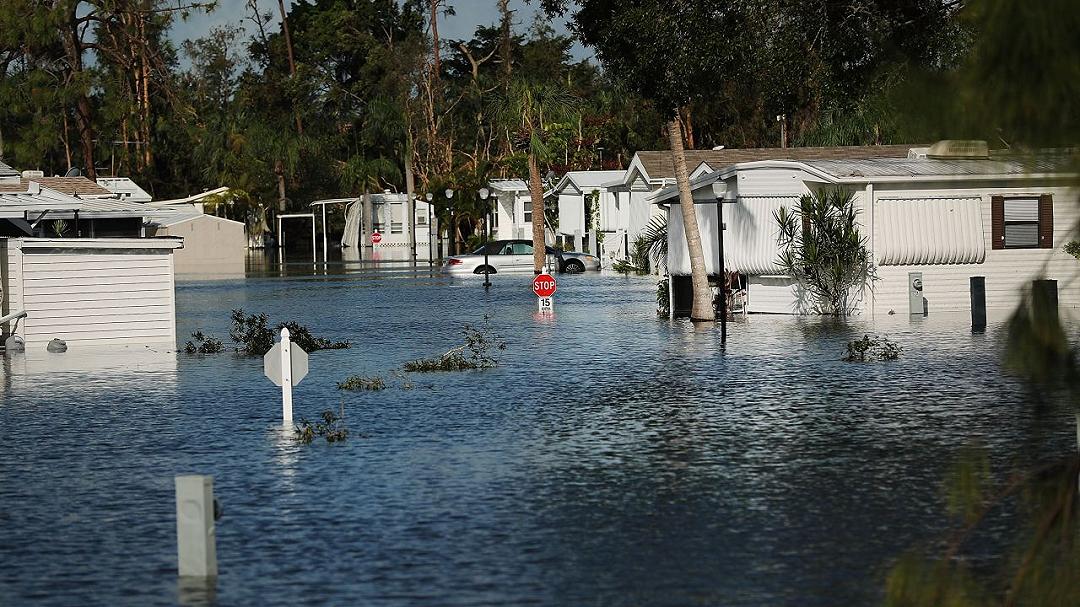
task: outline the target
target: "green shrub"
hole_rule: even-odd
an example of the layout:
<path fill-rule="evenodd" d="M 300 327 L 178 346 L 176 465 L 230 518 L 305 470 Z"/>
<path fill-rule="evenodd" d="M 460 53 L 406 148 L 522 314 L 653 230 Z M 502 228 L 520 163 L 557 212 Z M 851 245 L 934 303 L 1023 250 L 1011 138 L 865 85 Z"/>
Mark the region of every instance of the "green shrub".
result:
<path fill-rule="evenodd" d="M 438 357 L 418 359 L 404 363 L 403 368 L 405 372 L 422 372 L 455 371 L 491 368 L 496 367 L 498 363 L 492 354 L 492 350 L 505 350 L 505 344 L 495 335 L 491 329 L 479 329 L 467 324 L 462 328 L 466 343 L 450 350 Z"/>
<path fill-rule="evenodd" d="M 847 351 L 842 360 L 850 362 L 888 361 L 897 360 L 903 351 L 899 346 L 885 337 L 864 335 L 862 339 L 849 341 L 846 347 Z"/>
<path fill-rule="evenodd" d="M 777 262 L 784 273 L 796 279 L 817 301 L 822 312 L 845 316 L 853 310 L 863 287 L 876 278 L 873 262 L 864 237 L 860 234 L 853 195 L 840 189 L 828 189 L 801 196 L 797 211 L 781 206 L 773 215 L 779 227 L 778 243 L 782 251 Z"/>
<path fill-rule="evenodd" d="M 313 336 L 307 327 L 292 321 L 280 323 L 272 330 L 269 326 L 269 317 L 265 313 L 256 315 L 246 315 L 242 309 L 233 309 L 232 314 L 232 326 L 229 337 L 237 344 L 237 351 L 249 355 L 263 355 L 273 347 L 276 338 L 282 328 L 289 328 L 290 340 L 307 352 L 325 349 L 346 349 L 352 345 L 347 341 L 332 341 L 328 339 Z"/>
<path fill-rule="evenodd" d="M 309 445 L 316 437 L 324 437 L 328 443 L 341 442 L 347 439 L 349 432 L 345 425 L 343 410 L 340 415 L 330 410 L 325 410 L 321 415 L 322 420 L 314 423 L 302 418 L 299 424 L 295 429 L 295 437 L 298 442 Z"/>
<path fill-rule="evenodd" d="M 666 317 L 670 316 L 670 297 L 668 280 L 665 278 L 658 281 L 656 290 L 657 310 L 657 315 L 661 317 Z"/>
<path fill-rule="evenodd" d="M 188 341 L 184 348 L 185 353 L 190 354 L 211 354 L 223 352 L 225 349 L 223 342 L 211 336 L 207 336 L 200 329 L 191 334 L 194 341 Z"/>
<path fill-rule="evenodd" d="M 377 391 L 385 389 L 386 385 L 383 379 L 377 376 L 373 377 L 367 377 L 356 375 L 352 375 L 342 382 L 337 383 L 337 390 L 360 391 Z"/>

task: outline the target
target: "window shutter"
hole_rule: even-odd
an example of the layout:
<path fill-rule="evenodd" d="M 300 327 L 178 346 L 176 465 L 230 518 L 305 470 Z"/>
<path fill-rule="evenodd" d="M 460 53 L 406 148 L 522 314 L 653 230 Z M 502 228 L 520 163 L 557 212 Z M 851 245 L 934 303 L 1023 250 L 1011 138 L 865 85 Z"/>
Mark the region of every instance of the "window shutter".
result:
<path fill-rule="evenodd" d="M 1039 248 L 1053 248 L 1054 232 L 1054 226 L 1053 199 L 1051 194 L 1044 194 L 1039 197 L 1038 213 L 1039 219 Z"/>
<path fill-rule="evenodd" d="M 1004 249 L 1004 196 L 991 196 L 991 249 Z"/>

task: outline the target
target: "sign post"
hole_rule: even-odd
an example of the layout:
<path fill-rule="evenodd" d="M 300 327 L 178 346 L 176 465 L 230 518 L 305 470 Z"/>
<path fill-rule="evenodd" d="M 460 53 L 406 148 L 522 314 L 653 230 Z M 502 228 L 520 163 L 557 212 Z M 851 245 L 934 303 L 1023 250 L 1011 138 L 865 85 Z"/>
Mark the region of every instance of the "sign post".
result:
<path fill-rule="evenodd" d="M 264 374 L 276 385 L 282 387 L 282 408 L 283 424 L 290 427 L 293 423 L 292 390 L 293 385 L 300 383 L 308 372 L 308 354 L 301 348 L 291 343 L 289 330 L 283 327 L 281 331 L 281 340 L 272 347 L 264 356 Z"/>
<path fill-rule="evenodd" d="M 545 273 L 536 276 L 533 281 L 532 286 L 534 294 L 538 297 L 538 307 L 540 313 L 553 313 L 553 296 L 557 289 L 556 281 L 554 277 Z"/>

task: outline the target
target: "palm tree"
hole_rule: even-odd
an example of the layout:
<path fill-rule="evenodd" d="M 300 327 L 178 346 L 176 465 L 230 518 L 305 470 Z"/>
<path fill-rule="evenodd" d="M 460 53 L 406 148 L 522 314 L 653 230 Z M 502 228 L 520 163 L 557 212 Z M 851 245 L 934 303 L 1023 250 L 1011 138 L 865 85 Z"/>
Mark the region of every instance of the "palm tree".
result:
<path fill-rule="evenodd" d="M 538 274 L 542 273 L 546 258 L 545 220 L 543 186 L 540 171 L 540 163 L 550 159 L 551 150 L 545 141 L 546 125 L 565 120 L 573 114 L 577 100 L 563 88 L 549 84 L 536 84 L 516 80 L 508 88 L 507 93 L 498 100 L 497 114 L 499 121 L 510 134 L 516 133 L 516 144 L 526 149 L 529 177 L 529 189 L 533 212 L 532 232 L 533 238 L 534 272 Z"/>
<path fill-rule="evenodd" d="M 684 152 L 682 128 L 677 117 L 673 117 L 669 122 L 667 127 L 673 160 L 686 241 L 690 260 L 693 290 L 693 300 L 691 314 L 691 321 L 711 321 L 716 320 L 712 294 L 709 286 L 696 209 L 689 181 L 689 176 Z M 721 277 L 720 283 L 722 289 L 723 281 Z M 723 270 L 717 271 L 722 276 Z"/>

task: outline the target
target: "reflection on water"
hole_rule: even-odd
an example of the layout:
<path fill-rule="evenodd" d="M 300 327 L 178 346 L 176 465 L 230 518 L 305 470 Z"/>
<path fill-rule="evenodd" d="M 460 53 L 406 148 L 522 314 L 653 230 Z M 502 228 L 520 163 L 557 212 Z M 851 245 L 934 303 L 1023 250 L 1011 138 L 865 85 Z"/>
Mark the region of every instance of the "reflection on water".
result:
<path fill-rule="evenodd" d="M 262 360 L 233 356 L 140 355 L 121 364 L 87 361 L 88 368 L 51 369 L 52 360 L 4 363 L 0 396 L 0 463 L 0 595 L 13 604 L 339 604 L 426 605 L 433 604 L 852 605 L 877 603 L 890 559 L 943 529 L 941 479 L 959 447 L 980 439 L 1005 468 L 1073 447 L 1072 417 L 1054 410 L 1035 416 L 1030 394 L 998 370 L 999 318 L 984 335 L 972 335 L 964 316 L 933 315 L 914 323 L 905 317 L 841 325 L 811 319 L 753 316 L 730 323 L 727 350 L 721 353 L 718 330 L 654 318 L 653 280 L 591 275 L 561 277 L 554 315 L 538 316 L 529 276 L 496 275 L 488 292 L 475 280 L 451 280 L 405 263 L 381 270 L 361 262 L 257 268 L 243 281 L 178 283 L 178 337 L 181 344 L 195 328 L 225 339 L 233 307 L 307 324 L 316 335 L 353 341 L 353 349 L 312 353 L 309 376 L 294 391 L 297 418 L 343 405 L 353 438 L 342 444 L 296 445 L 280 433 L 280 390 L 262 376 Z M 173 475 L 193 472 L 211 474 L 227 515 L 216 527 L 220 572 L 215 590 L 186 592 L 175 576 Z M 407 360 L 441 353 L 460 343 L 464 323 L 489 324 L 508 344 L 491 371 L 411 376 L 415 387 L 341 395 L 334 384 L 351 374 L 384 376 Z M 843 344 L 867 329 L 885 333 L 905 348 L 903 359 L 889 364 L 842 364 Z M 1006 523 L 991 521 L 1000 538 L 1010 537 Z"/>

